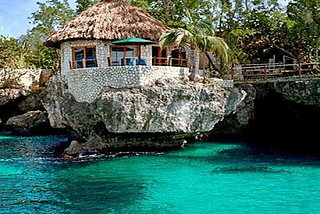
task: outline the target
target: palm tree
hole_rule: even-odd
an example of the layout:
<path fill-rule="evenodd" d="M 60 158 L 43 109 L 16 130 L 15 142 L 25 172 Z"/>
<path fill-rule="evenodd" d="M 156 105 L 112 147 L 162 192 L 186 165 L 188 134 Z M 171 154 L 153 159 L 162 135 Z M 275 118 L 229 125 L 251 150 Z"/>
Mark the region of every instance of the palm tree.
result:
<path fill-rule="evenodd" d="M 188 17 L 189 21 L 185 29 L 181 28 L 176 28 L 167 30 L 161 37 L 159 43 L 162 48 L 169 47 L 173 48 L 178 47 L 182 47 L 186 48 L 187 52 L 188 67 L 190 68 L 191 76 L 192 81 L 199 72 L 199 52 L 205 53 L 211 64 L 214 64 L 211 57 L 209 55 L 210 52 L 213 53 L 223 61 L 226 62 L 228 61 L 228 47 L 222 38 L 216 36 L 212 24 L 206 21 L 199 18 L 192 18 L 188 9 L 185 16 Z"/>

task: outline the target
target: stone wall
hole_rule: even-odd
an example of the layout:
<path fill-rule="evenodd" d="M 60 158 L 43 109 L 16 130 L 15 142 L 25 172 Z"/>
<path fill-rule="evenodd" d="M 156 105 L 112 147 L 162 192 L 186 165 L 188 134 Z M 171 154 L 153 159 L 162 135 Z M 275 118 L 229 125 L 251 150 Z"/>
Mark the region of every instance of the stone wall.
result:
<path fill-rule="evenodd" d="M 161 79 L 176 78 L 187 79 L 189 75 L 189 71 L 188 68 L 175 67 L 155 66 L 136 66 L 132 67 L 128 66 L 118 66 L 116 67 L 99 68 L 83 69 L 74 69 L 69 71 L 68 75 L 65 76 L 67 80 L 69 92 L 73 95 L 78 102 L 86 102 L 90 103 L 94 101 L 101 92 L 103 88 L 107 87 L 116 89 L 125 88 L 132 88 L 139 87 L 152 84 Z"/>
<path fill-rule="evenodd" d="M 124 88 L 131 88 L 149 85 L 160 79 L 175 78 L 187 78 L 189 75 L 188 68 L 156 66 L 152 66 L 152 45 L 141 45 L 141 58 L 146 60 L 147 66 L 137 66 L 131 67 L 127 66 L 123 67 L 118 66 L 112 67 L 108 67 L 108 57 L 110 57 L 110 43 L 108 42 L 96 40 L 91 41 L 81 40 L 77 41 L 73 41 L 63 42 L 61 45 L 61 75 L 67 79 L 68 87 L 70 91 L 79 102 L 93 102 L 104 87 L 108 87 L 117 89 Z M 97 62 L 98 68 L 74 69 L 69 68 L 72 60 L 72 48 L 79 46 L 96 46 Z"/>
<path fill-rule="evenodd" d="M 108 63 L 109 51 L 109 46 L 108 44 L 98 40 L 91 41 L 87 41 L 83 40 L 85 41 L 77 41 L 67 42 L 61 43 L 61 75 L 65 76 L 66 75 L 71 71 L 73 70 L 71 69 L 70 68 L 70 63 L 72 60 L 72 47 L 83 46 L 96 46 L 97 62 L 99 68 L 107 68 L 108 66 L 107 61 Z"/>

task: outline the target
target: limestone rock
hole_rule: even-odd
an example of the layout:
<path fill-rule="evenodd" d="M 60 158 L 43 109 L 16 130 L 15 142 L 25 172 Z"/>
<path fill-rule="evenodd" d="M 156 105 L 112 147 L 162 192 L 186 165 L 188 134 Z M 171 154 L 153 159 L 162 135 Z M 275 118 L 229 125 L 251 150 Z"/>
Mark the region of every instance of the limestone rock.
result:
<path fill-rule="evenodd" d="M 28 90 L 37 83 L 39 86 L 39 80 L 41 72 L 41 70 L 27 69 L 0 69 L 0 88 L 15 88 Z"/>
<path fill-rule="evenodd" d="M 53 74 L 53 71 L 51 70 L 42 70 L 39 78 L 39 83 L 40 87 L 45 86 L 46 86 L 50 79 Z"/>
<path fill-rule="evenodd" d="M 19 98 L 19 97 L 24 96 L 28 93 L 25 90 L 21 89 L 0 89 L 0 106 L 8 104 L 8 103 L 13 102 Z"/>
<path fill-rule="evenodd" d="M 21 115 L 20 115 L 9 118 L 6 124 L 7 126 L 12 128 L 20 132 L 26 132 L 33 131 L 37 129 L 44 129 L 48 126 L 49 122 L 48 120 L 47 113 L 43 111 L 31 111 Z"/>
<path fill-rule="evenodd" d="M 142 148 L 163 148 L 176 147 L 183 144 L 183 138 L 197 135 L 198 133 L 211 131 L 217 123 L 223 119 L 226 115 L 230 114 L 236 110 L 238 105 L 244 100 L 246 93 L 235 88 L 224 88 L 217 85 L 209 85 L 186 83 L 175 81 L 165 81 L 160 84 L 142 87 L 134 93 L 129 89 L 122 89 L 114 90 L 106 88 L 93 103 L 81 102 L 77 102 L 69 90 L 66 83 L 63 78 L 57 76 L 52 78 L 52 81 L 47 89 L 48 93 L 44 101 L 45 108 L 48 112 L 51 126 L 55 128 L 67 128 L 73 131 L 76 136 L 85 140 L 85 145 L 90 145 L 90 149 L 109 150 L 115 149 L 120 150 L 124 148 L 131 149 Z M 95 141 L 99 145 L 93 145 L 92 140 L 93 136 Z"/>
<path fill-rule="evenodd" d="M 77 142 L 79 141 L 73 140 L 72 142 L 71 140 L 70 146 L 66 149 L 64 151 L 65 154 L 70 155 L 78 154 L 84 151 L 82 149 L 78 149 L 82 146 Z"/>
<path fill-rule="evenodd" d="M 29 95 L 23 98 L 25 99 L 21 99 L 21 101 L 17 103 L 17 105 L 18 109 L 22 112 L 34 111 L 39 110 L 44 110 L 42 103 L 42 99 L 45 97 L 46 93 L 43 91 L 35 91 L 37 92 L 32 92 L 28 94 Z"/>
<path fill-rule="evenodd" d="M 238 105 L 236 109 L 233 113 L 229 114 L 220 122 L 216 125 L 210 135 L 214 136 L 216 134 L 222 135 L 239 134 L 243 132 L 250 124 L 253 121 L 254 117 L 255 104 L 254 102 L 256 98 L 256 90 L 252 85 L 248 84 L 245 85 L 237 86 L 241 92 L 246 94 L 243 101 Z M 232 96 L 229 97 L 232 98 Z"/>
<path fill-rule="evenodd" d="M 277 93 L 279 93 L 286 99 L 303 105 L 320 107 L 320 80 L 318 79 L 309 79 L 311 80 L 307 80 L 291 81 L 274 83 L 274 85 L 273 86 Z"/>

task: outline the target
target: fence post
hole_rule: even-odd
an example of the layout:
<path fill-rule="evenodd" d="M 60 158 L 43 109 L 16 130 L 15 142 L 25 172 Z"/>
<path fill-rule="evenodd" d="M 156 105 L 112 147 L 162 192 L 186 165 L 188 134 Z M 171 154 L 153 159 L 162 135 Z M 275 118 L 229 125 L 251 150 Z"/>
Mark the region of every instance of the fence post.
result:
<path fill-rule="evenodd" d="M 231 75 L 231 79 L 234 80 L 234 64 L 232 62 Z M 209 64 L 210 66 L 210 63 Z"/>
<path fill-rule="evenodd" d="M 267 80 L 267 65 L 264 65 L 264 79 Z"/>
<path fill-rule="evenodd" d="M 299 71 L 299 77 L 301 77 L 302 72 L 301 71 L 302 67 L 301 69 L 301 63 L 299 61 L 299 69 L 298 67 Z"/>

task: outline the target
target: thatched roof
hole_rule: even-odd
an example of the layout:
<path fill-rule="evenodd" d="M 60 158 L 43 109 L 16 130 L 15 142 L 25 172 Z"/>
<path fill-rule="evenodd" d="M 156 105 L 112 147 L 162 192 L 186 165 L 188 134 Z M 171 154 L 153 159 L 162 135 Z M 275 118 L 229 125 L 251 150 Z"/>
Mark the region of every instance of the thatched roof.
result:
<path fill-rule="evenodd" d="M 75 19 L 66 24 L 63 28 L 55 32 L 47 39 L 46 44 L 48 46 L 55 47 L 59 47 L 59 45 L 62 41 L 73 40 L 88 40 L 92 39 L 104 40 L 108 40 L 112 41 L 132 37 L 138 37 L 155 41 L 158 41 L 161 35 L 167 28 L 161 21 L 157 20 L 147 13 L 123 0 L 104 0 L 78 15 Z"/>

